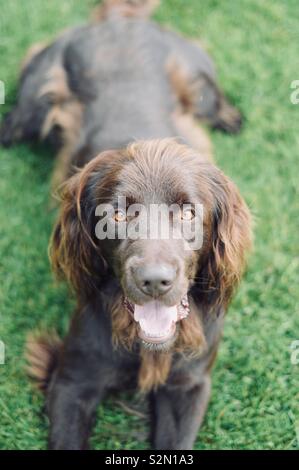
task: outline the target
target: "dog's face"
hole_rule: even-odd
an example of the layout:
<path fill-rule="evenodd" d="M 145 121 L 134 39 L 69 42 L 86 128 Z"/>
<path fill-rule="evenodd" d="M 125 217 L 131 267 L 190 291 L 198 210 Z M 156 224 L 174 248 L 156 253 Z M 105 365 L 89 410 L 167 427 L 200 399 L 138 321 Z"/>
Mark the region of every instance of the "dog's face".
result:
<path fill-rule="evenodd" d="M 101 251 L 104 258 L 120 281 L 124 295 L 124 305 L 139 325 L 138 331 L 145 344 L 160 346 L 164 348 L 175 340 L 176 322 L 188 314 L 188 306 L 187 294 L 196 273 L 200 249 L 192 249 L 186 237 L 186 225 L 190 224 L 190 231 L 202 223 L 201 214 L 194 208 L 203 203 L 204 197 L 200 193 L 192 167 L 184 169 L 180 166 L 182 155 L 177 155 L 167 152 L 158 161 L 154 154 L 139 151 L 134 153 L 132 159 L 124 162 L 114 182 L 113 198 L 108 201 L 114 209 L 110 215 L 116 234 L 115 238 L 102 240 Z M 119 239 L 117 235 L 121 228 L 126 230 L 125 239 Z M 121 207 L 116 201 L 123 201 Z M 131 235 L 129 229 L 134 229 Z"/>
<path fill-rule="evenodd" d="M 190 314 L 188 295 L 191 287 L 197 284 L 202 287 L 202 296 L 205 303 L 204 290 L 212 302 L 228 295 L 240 272 L 245 244 L 249 244 L 249 237 L 241 237 L 241 222 L 249 226 L 248 212 L 235 187 L 212 165 L 203 161 L 194 151 L 171 140 L 163 140 L 133 144 L 127 150 L 119 152 L 106 152 L 95 159 L 68 183 L 62 214 L 53 239 L 54 265 L 65 272 L 82 298 L 84 288 L 90 288 L 101 277 L 104 267 L 113 272 L 122 287 L 123 308 L 134 322 L 136 332 L 145 345 L 158 350 L 168 348 L 175 342 L 178 322 Z M 226 278 L 226 294 L 221 291 L 224 276 L 229 275 L 231 279 Z M 98 236 L 97 227 L 105 227 L 104 235 Z M 227 273 L 230 266 L 236 271 Z M 100 210 L 109 206 L 110 210 Z M 229 220 L 234 215 L 236 220 Z M 76 254 L 71 251 L 76 248 Z M 77 225 L 74 217 L 78 218 Z M 230 235 L 235 239 L 229 240 Z"/>

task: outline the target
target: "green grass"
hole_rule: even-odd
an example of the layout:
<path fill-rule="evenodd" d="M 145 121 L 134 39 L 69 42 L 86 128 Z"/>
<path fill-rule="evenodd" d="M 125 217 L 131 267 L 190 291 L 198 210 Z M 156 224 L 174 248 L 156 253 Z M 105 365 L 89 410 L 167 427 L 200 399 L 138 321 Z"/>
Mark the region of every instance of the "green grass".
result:
<path fill-rule="evenodd" d="M 298 197 L 299 107 L 290 103 L 290 82 L 299 78 L 299 13 L 297 0 L 249 0 L 224 2 L 219 0 L 162 0 L 163 4 L 156 14 L 158 20 L 190 36 L 199 37 L 215 59 L 221 84 L 246 117 L 245 129 L 237 138 L 212 132 L 216 159 L 221 168 L 236 181 L 256 217 L 255 248 L 246 277 L 230 309 L 215 371 L 212 400 L 196 445 L 196 449 L 299 449 L 299 365 L 292 365 L 290 359 L 290 344 L 299 338 L 299 320 Z M 0 339 L 6 343 L 6 364 L 0 366 L 0 449 L 41 449 L 46 447 L 47 422 L 41 411 L 42 398 L 32 391 L 24 372 L 23 346 L 26 334 L 38 326 L 58 326 L 59 331 L 65 331 L 71 312 L 71 303 L 63 286 L 59 287 L 53 283 L 47 259 L 47 245 L 54 217 L 48 209 L 49 180 L 53 164 L 52 155 L 44 150 L 21 145 L 10 150 L 0 149 Z M 52 38 L 65 27 L 85 21 L 95 1 L 55 0 L 48 2 L 41 0 L 0 0 L 0 79 L 6 83 L 7 103 L 0 108 L 1 114 L 11 106 L 15 98 L 19 62 L 30 44 Z M 99 449 L 123 448 L 130 449 L 146 447 L 146 425 L 139 418 L 127 415 L 112 399 L 99 409 L 99 419 L 92 439 L 93 447 Z"/>

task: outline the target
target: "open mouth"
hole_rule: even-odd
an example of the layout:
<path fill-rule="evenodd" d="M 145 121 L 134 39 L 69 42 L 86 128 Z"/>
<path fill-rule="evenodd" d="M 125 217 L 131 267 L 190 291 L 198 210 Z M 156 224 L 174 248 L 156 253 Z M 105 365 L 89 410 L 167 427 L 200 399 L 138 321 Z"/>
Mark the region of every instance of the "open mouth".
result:
<path fill-rule="evenodd" d="M 176 323 L 184 318 L 186 318 L 190 312 L 190 308 L 187 294 L 181 300 L 179 304 L 169 307 L 157 300 L 153 300 L 141 306 L 130 302 L 128 298 L 125 297 L 123 302 L 125 307 L 139 325 L 139 329 L 138 333 L 140 338 L 146 343 L 154 345 L 162 345 L 169 342 L 175 338 L 176 328 Z"/>

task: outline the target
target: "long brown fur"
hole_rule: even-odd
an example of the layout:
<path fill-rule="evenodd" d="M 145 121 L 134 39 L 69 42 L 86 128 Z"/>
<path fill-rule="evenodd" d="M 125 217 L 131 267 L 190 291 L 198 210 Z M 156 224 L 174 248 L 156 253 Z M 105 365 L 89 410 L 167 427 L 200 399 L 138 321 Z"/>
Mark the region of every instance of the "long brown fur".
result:
<path fill-rule="evenodd" d="M 203 266 L 199 273 L 199 278 L 206 279 L 203 283 L 203 288 L 208 292 L 213 292 L 214 303 L 220 305 L 227 307 L 231 300 L 234 292 L 240 281 L 245 267 L 247 255 L 250 250 L 252 245 L 251 220 L 251 216 L 248 208 L 244 203 L 235 185 L 220 171 L 222 180 L 221 184 L 216 184 L 214 189 L 217 202 L 217 209 L 214 215 L 214 225 L 212 235 L 211 249 L 208 256 L 207 263 Z"/>
<path fill-rule="evenodd" d="M 27 339 L 25 357 L 27 361 L 28 365 L 26 369 L 29 376 L 35 383 L 38 389 L 45 393 L 48 387 L 50 378 L 57 365 L 62 346 L 62 342 L 56 333 L 54 331 L 50 332 L 44 332 L 42 333 L 38 332 L 30 334 Z"/>
<path fill-rule="evenodd" d="M 141 356 L 141 364 L 138 376 L 138 385 L 141 392 L 145 393 L 156 389 L 160 386 L 164 384 L 167 380 L 170 371 L 172 359 L 172 353 L 166 352 L 157 352 L 144 350 L 142 349 L 140 354 Z"/>
<path fill-rule="evenodd" d="M 101 255 L 100 249 L 91 236 L 91 227 L 87 227 L 87 223 L 83 218 L 81 208 L 86 202 L 85 193 L 89 180 L 103 167 L 108 163 L 114 170 L 112 176 L 103 179 L 102 186 L 112 187 L 120 169 L 123 156 L 122 152 L 110 151 L 106 151 L 101 154 L 101 159 L 94 159 L 85 166 L 82 170 L 71 177 L 62 187 L 60 192 L 62 208 L 54 231 L 50 243 L 49 251 L 52 267 L 54 272 L 58 278 L 66 278 L 79 297 L 82 295 L 88 295 L 92 290 L 96 281 L 97 281 L 93 261 L 95 257 L 102 261 L 103 265 L 105 264 Z"/>

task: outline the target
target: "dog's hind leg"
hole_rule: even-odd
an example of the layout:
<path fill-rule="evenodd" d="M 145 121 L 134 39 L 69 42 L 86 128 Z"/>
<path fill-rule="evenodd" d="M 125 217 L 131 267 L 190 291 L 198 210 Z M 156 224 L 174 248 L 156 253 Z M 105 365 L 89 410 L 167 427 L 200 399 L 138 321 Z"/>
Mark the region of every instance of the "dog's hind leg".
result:
<path fill-rule="evenodd" d="M 217 84 L 216 75 L 213 63 L 209 57 L 199 45 L 178 36 L 173 33 L 168 33 L 166 41 L 169 41 L 169 54 L 166 66 L 167 73 L 172 86 L 184 111 L 191 114 L 201 121 L 207 123 L 214 128 L 217 128 L 229 133 L 234 133 L 240 130 L 242 123 L 242 118 L 240 112 L 233 106 L 229 102 Z"/>
<path fill-rule="evenodd" d="M 0 145 L 8 146 L 21 141 L 39 141 L 46 140 L 58 148 L 64 144 L 65 131 L 68 136 L 66 140 L 69 147 L 70 134 L 76 126 L 70 123 L 74 114 L 73 122 L 77 122 L 77 112 L 74 113 L 74 107 L 78 108 L 78 98 L 69 90 L 68 79 L 63 63 L 64 52 L 74 33 L 70 32 L 59 38 L 56 42 L 49 46 L 35 45 L 26 55 L 22 65 L 17 100 L 11 111 L 5 115 L 0 127 Z M 63 129 L 66 123 L 67 130 Z M 72 125 L 72 131 L 69 130 Z"/>
<path fill-rule="evenodd" d="M 81 133 L 82 113 L 82 104 L 70 88 L 68 82 L 68 75 L 58 51 L 56 53 L 54 44 L 53 51 L 45 49 L 32 53 L 22 73 L 20 83 L 20 89 L 16 105 L 4 119 L 0 129 L 0 143 L 4 146 L 9 146 L 18 141 L 45 141 L 51 144 L 58 153 L 52 180 L 52 192 L 55 192 L 60 185 L 70 174 L 73 158 Z"/>
<path fill-rule="evenodd" d="M 13 108 L 5 115 L 0 127 L 0 144 L 7 147 L 19 141 L 33 141 L 39 139 L 42 126 L 46 116 L 52 106 L 48 96 L 40 96 L 40 90 L 46 80 L 47 71 L 53 58 L 53 54 L 50 48 L 39 45 L 33 47 L 33 49 L 28 51 L 21 65 L 21 72 L 19 80 L 19 88 L 16 102 Z"/>

